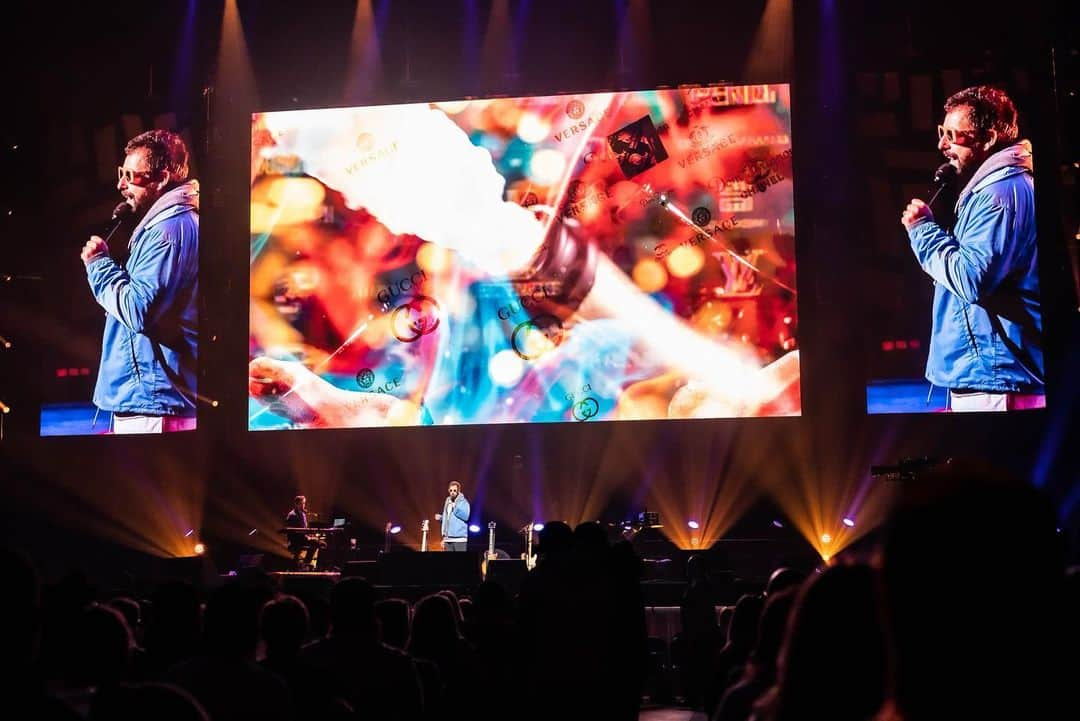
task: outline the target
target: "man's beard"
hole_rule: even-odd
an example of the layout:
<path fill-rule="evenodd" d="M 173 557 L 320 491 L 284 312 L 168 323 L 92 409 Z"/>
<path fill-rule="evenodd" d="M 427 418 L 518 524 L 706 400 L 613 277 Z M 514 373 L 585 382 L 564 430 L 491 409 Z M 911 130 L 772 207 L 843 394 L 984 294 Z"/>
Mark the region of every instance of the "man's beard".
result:
<path fill-rule="evenodd" d="M 954 165 L 958 169 L 957 180 L 959 187 L 963 187 L 975 174 L 984 162 L 989 158 L 992 153 L 990 153 L 977 160 L 970 155 L 963 165 L 960 165 L 958 161 L 954 156 L 945 155 Z"/>
<path fill-rule="evenodd" d="M 133 207 L 134 212 L 136 216 L 140 217 L 144 216 L 161 195 L 155 197 L 150 194 L 143 194 L 139 199 L 132 195 L 124 195 L 126 202 Z"/>

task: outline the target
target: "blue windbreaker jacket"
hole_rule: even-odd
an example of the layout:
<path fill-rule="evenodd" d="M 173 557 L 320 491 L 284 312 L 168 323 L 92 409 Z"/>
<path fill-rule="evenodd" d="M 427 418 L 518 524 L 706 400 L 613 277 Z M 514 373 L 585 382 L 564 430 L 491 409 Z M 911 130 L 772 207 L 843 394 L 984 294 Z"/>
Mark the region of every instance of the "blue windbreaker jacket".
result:
<path fill-rule="evenodd" d="M 130 256 L 125 267 L 106 255 L 87 263 L 88 282 L 95 299 L 106 311 L 101 360 L 93 397 L 94 404 L 103 410 L 154 415 L 195 416 L 198 306 L 198 181 L 190 180 L 162 195 L 135 228 L 129 244 Z"/>
<path fill-rule="evenodd" d="M 912 250 L 924 271 L 934 279 L 933 326 L 925 377 L 933 384 L 947 388 L 991 392 L 1044 393 L 1044 370 L 1031 147 L 1024 139 L 989 156 L 960 193 L 957 203 L 957 221 L 953 234 L 927 219 L 908 230 Z"/>
<path fill-rule="evenodd" d="M 451 514 L 444 514 L 441 523 L 441 534 L 443 538 L 467 538 L 468 534 L 468 522 L 470 511 L 470 506 L 464 495 L 460 495 Z M 444 510 L 446 506 L 446 501 L 444 501 Z"/>

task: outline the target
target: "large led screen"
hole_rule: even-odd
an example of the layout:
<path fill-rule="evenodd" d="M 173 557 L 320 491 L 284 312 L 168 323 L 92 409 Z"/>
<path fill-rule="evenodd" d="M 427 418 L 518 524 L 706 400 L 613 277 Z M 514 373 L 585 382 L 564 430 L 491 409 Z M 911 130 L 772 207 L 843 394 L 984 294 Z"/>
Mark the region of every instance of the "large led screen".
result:
<path fill-rule="evenodd" d="M 788 85 L 705 87 L 258 113 L 252 116 L 251 189 L 249 429 L 265 429 L 798 415 L 800 411 L 790 100 Z"/>

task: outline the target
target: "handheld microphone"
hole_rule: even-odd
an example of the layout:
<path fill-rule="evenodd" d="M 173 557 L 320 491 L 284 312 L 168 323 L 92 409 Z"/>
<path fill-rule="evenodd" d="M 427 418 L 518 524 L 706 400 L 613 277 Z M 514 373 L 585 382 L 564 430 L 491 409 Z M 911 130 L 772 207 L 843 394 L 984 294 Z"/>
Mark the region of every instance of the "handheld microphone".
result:
<path fill-rule="evenodd" d="M 111 237 L 122 224 L 126 217 L 132 214 L 134 211 L 130 204 L 126 201 L 117 205 L 112 214 L 103 238 L 107 244 Z"/>
<path fill-rule="evenodd" d="M 955 166 L 947 161 L 937 168 L 934 174 L 934 183 L 937 189 L 927 204 L 932 207 L 938 197 L 945 188 L 950 187 L 958 172 Z"/>

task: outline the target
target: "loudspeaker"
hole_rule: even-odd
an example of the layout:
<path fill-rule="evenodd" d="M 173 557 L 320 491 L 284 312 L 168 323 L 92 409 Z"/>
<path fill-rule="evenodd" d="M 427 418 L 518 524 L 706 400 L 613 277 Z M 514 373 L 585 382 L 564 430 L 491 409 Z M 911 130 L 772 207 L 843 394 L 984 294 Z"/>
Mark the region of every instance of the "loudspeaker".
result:
<path fill-rule="evenodd" d="M 424 552 L 399 551 L 382 554 L 377 560 L 379 585 L 390 586 L 474 586 L 480 583 L 480 566 L 479 553 L 474 551 L 458 552 Z"/>
<path fill-rule="evenodd" d="M 528 572 L 524 559 L 496 559 L 488 561 L 486 580 L 496 583 L 503 587 L 509 594 L 514 595 L 518 593 L 521 584 Z"/>

